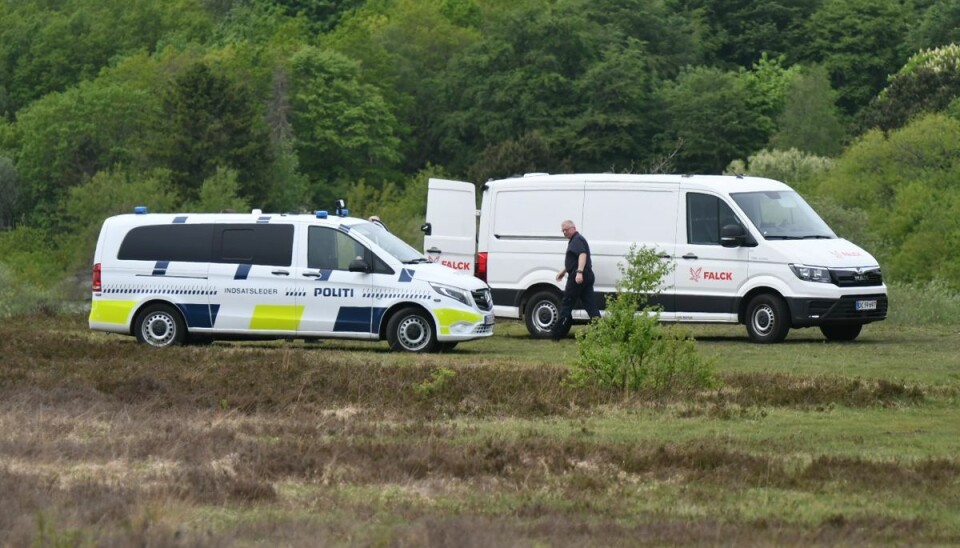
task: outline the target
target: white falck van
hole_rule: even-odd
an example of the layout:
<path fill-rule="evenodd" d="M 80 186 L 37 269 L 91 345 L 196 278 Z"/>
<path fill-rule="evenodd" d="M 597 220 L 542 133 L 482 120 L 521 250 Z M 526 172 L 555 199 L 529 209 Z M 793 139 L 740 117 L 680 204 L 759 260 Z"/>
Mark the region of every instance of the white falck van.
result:
<path fill-rule="evenodd" d="M 591 174 L 567 175 L 530 174 L 520 177 L 491 181 L 483 185 L 480 211 L 476 211 L 475 186 L 470 183 L 430 179 L 424 247 L 433 260 L 475 274 L 491 286 L 495 315 L 523 319 L 533 337 L 546 337 L 557 318 L 563 287 L 554 279 L 563 262 L 567 241 L 559 229 L 563 220 L 571 219 L 590 244 L 598 294 L 614 294 L 621 264 L 632 243 L 657 249 L 674 267 L 655 303 L 662 305 L 661 320 L 676 322 L 745 324 L 751 340 L 763 343 L 783 341 L 790 328 L 817 326 L 830 340 L 854 340 L 865 324 L 886 318 L 888 299 L 880 267 L 869 253 L 835 234 L 797 193 L 781 182 L 755 177 Z M 583 310 L 574 311 L 575 321 L 588 318 Z"/>
<path fill-rule="evenodd" d="M 423 255 L 381 227 L 361 219 L 318 212 L 314 215 L 226 214 L 149 214 L 137 207 L 138 213 L 109 217 L 102 226 L 94 257 L 92 305 L 88 323 L 92 329 L 136 336 L 139 341 L 157 347 L 216 338 L 340 338 L 388 341 L 392 350 L 418 351 L 450 350 L 459 342 L 492 335 L 494 319 L 489 288 L 480 280 L 429 262 Z"/>

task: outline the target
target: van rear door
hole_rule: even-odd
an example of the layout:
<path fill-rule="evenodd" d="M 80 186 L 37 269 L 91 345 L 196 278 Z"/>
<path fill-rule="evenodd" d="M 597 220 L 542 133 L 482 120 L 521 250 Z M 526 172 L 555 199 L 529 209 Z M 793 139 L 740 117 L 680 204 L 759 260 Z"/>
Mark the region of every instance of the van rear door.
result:
<path fill-rule="evenodd" d="M 472 183 L 430 178 L 428 182 L 428 200 L 426 214 L 426 222 L 423 227 L 425 253 L 432 261 L 441 263 L 452 268 L 473 273 L 475 268 L 477 212 L 476 208 L 475 187 Z"/>

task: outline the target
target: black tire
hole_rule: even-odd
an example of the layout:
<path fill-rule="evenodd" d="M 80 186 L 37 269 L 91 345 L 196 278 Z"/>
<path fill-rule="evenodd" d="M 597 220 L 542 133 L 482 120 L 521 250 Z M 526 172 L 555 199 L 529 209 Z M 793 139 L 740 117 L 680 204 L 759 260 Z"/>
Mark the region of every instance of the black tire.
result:
<path fill-rule="evenodd" d="M 134 332 L 138 342 L 157 348 L 182 345 L 187 338 L 187 330 L 183 319 L 178 309 L 166 304 L 155 304 L 147 307 L 138 314 L 134 327 Z"/>
<path fill-rule="evenodd" d="M 458 342 L 454 341 L 455 342 L 438 342 L 435 350 L 439 353 L 445 353 L 453 351 L 457 347 Z"/>
<path fill-rule="evenodd" d="M 534 339 L 545 339 L 551 337 L 551 332 L 559 317 L 561 297 L 555 292 L 547 290 L 535 293 L 527 302 L 524 311 L 524 320 L 529 333 Z"/>
<path fill-rule="evenodd" d="M 419 352 L 431 352 L 436 348 L 438 343 L 434 326 L 430 318 L 422 311 L 411 306 L 400 310 L 390 318 L 387 327 L 387 339 L 391 350 L 396 351 Z"/>
<path fill-rule="evenodd" d="M 784 340 L 791 326 L 788 308 L 784 300 L 777 295 L 769 294 L 761 294 L 754 297 L 749 301 L 746 311 L 745 321 L 748 334 L 753 342 L 765 344 L 780 342 Z"/>
<path fill-rule="evenodd" d="M 821 325 L 820 329 L 822 333 L 828 340 L 835 341 L 852 341 L 858 337 L 861 332 L 863 324 L 831 324 L 829 325 Z"/>

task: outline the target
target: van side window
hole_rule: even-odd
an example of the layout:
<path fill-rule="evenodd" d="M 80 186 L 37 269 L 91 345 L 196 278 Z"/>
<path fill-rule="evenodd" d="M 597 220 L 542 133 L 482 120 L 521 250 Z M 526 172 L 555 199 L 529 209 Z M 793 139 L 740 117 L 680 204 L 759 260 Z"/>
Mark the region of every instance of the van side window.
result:
<path fill-rule="evenodd" d="M 213 261 L 219 263 L 237 263 L 276 266 L 290 266 L 292 262 L 292 255 L 294 228 L 292 224 L 217 224 L 215 238 L 217 252 Z"/>
<path fill-rule="evenodd" d="M 687 193 L 687 240 L 688 244 L 707 245 L 720 245 L 720 229 L 724 226 L 731 224 L 741 224 L 730 207 L 718 197 L 705 194 Z"/>
<path fill-rule="evenodd" d="M 151 225 L 135 227 L 128 232 L 120 246 L 118 253 L 118 260 L 164 261 L 177 262 L 211 262 L 213 234 L 213 224 L 169 224 L 165 225 Z"/>
<path fill-rule="evenodd" d="M 348 270 L 350 262 L 357 258 L 367 258 L 366 249 L 363 245 L 339 230 L 325 227 L 310 226 L 308 233 L 308 268 L 312 269 L 335 270 Z"/>

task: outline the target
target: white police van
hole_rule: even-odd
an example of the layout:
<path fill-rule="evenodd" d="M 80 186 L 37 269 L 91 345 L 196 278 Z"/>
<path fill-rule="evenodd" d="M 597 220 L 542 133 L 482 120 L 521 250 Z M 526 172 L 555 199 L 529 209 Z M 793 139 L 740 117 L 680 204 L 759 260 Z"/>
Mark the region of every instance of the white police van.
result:
<path fill-rule="evenodd" d="M 475 187 L 472 183 L 430 179 L 424 245 L 431 258 L 450 267 L 474 273 L 490 285 L 496 316 L 524 319 L 531 336 L 546 338 L 557 319 L 562 287 L 554 277 L 563 264 L 567 241 L 559 229 L 563 220 L 571 219 L 590 244 L 596 291 L 605 297 L 614 293 L 620 265 L 632 244 L 655 248 L 673 268 L 654 304 L 662 305 L 661 321 L 745 324 L 750 339 L 762 343 L 782 342 L 791 328 L 818 327 L 828 340 L 854 340 L 866 324 L 886 319 L 888 300 L 880 266 L 867 251 L 836 235 L 799 194 L 782 182 L 757 177 L 608 174 L 529 175 L 483 183 L 480 210 L 476 210 Z M 585 310 L 574 310 L 574 319 L 586 320 Z"/>
<path fill-rule="evenodd" d="M 347 209 L 339 209 L 336 216 L 320 210 L 314 215 L 263 214 L 255 209 L 251 214 L 151 214 L 138 207 L 134 213 L 106 218 L 99 236 L 94 259 L 92 304 L 89 319 L 90 329 L 137 336 L 138 341 L 158 347 L 223 338 L 334 338 L 388 340 L 391 349 L 418 352 L 451 350 L 458 342 L 491 336 L 494 322 L 490 290 L 483 281 L 426 260 L 420 253 L 380 226 L 348 215 Z"/>

